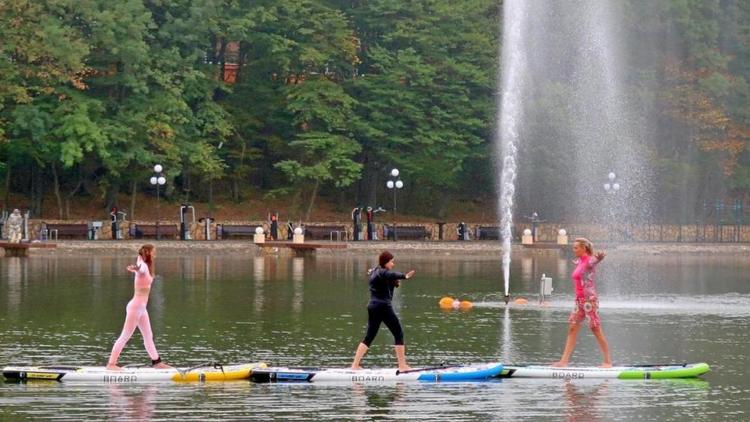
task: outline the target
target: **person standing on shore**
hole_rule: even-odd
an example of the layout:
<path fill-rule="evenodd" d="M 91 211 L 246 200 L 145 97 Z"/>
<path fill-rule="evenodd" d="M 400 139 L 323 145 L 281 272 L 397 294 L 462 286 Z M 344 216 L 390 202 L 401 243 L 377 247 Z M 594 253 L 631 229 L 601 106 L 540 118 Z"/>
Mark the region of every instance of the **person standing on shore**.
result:
<path fill-rule="evenodd" d="M 146 244 L 139 249 L 136 265 L 128 265 L 127 270 L 135 274 L 134 283 L 134 296 L 128 303 L 126 307 L 126 319 L 121 334 L 113 346 L 107 366 L 108 370 L 120 370 L 117 362 L 122 351 L 137 327 L 142 335 L 145 347 L 151 359 L 152 367 L 162 369 L 172 367 L 162 362 L 153 341 L 153 334 L 151 329 L 149 316 L 146 309 L 153 280 L 153 270 L 156 253 L 154 245 Z"/>
<path fill-rule="evenodd" d="M 364 338 L 357 348 L 351 368 L 357 370 L 362 369 L 360 363 L 378 332 L 381 323 L 385 323 L 388 328 L 394 336 L 394 347 L 397 358 L 399 371 L 407 371 L 411 369 L 406 363 L 403 331 L 399 320 L 391 304 L 394 289 L 400 285 L 400 280 L 410 279 L 415 274 L 414 270 L 404 273 L 392 271 L 395 265 L 393 255 L 385 250 L 379 257 L 379 266 L 369 270 L 370 301 L 367 308 L 368 312 L 368 319 L 367 330 Z"/>
<path fill-rule="evenodd" d="M 23 217 L 21 214 L 19 209 L 14 209 L 13 211 L 7 219 L 8 233 L 8 238 L 10 243 L 20 243 L 22 236 Z"/>
<path fill-rule="evenodd" d="M 565 347 L 561 359 L 552 366 L 561 367 L 567 366 L 575 347 L 580 324 L 586 319 L 598 343 L 604 357 L 602 367 L 612 367 L 608 344 L 602 330 L 598 312 L 599 303 L 594 280 L 595 268 L 606 256 L 605 252 L 594 253 L 592 242 L 585 238 L 576 238 L 573 244 L 573 251 L 577 258 L 576 267 L 572 274 L 573 283 L 575 288 L 575 307 L 569 318 L 569 328 Z"/>

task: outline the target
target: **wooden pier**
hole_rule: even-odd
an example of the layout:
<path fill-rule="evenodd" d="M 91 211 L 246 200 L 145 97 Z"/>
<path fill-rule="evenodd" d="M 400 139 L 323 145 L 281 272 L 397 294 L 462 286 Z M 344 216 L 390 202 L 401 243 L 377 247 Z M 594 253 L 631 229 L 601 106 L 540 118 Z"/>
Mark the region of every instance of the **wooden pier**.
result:
<path fill-rule="evenodd" d="M 4 249 L 6 257 L 24 257 L 28 256 L 29 249 L 33 248 L 48 249 L 52 249 L 57 247 L 57 245 L 53 243 L 39 242 L 24 242 L 18 243 L 4 242 L 0 242 L 0 248 Z"/>
<path fill-rule="evenodd" d="M 302 243 L 297 243 L 281 241 L 267 241 L 263 243 L 256 243 L 256 246 L 261 247 L 264 253 L 272 253 L 276 250 L 280 250 L 285 249 L 293 252 L 295 256 L 311 256 L 319 249 L 347 249 L 347 243 L 312 243 L 308 242 Z"/>
<path fill-rule="evenodd" d="M 527 249 L 564 249 L 572 246 L 568 244 L 560 244 L 553 242 L 536 242 L 532 244 L 523 244 L 522 246 Z"/>

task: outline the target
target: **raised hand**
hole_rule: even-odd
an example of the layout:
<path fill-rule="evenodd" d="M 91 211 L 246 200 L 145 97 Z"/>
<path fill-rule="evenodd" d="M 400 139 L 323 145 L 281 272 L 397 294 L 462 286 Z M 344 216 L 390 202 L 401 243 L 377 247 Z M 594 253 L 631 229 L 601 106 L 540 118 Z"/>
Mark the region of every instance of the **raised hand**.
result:
<path fill-rule="evenodd" d="M 407 273 L 406 272 L 405 278 L 408 279 L 409 279 L 414 276 L 415 272 L 415 270 L 412 270 Z"/>
<path fill-rule="evenodd" d="M 127 270 L 134 273 L 138 271 L 139 270 L 139 266 L 133 265 L 131 264 L 126 267 Z"/>
<path fill-rule="evenodd" d="M 595 258 L 599 261 L 601 261 L 605 258 L 606 254 L 605 252 L 599 252 L 595 254 Z"/>

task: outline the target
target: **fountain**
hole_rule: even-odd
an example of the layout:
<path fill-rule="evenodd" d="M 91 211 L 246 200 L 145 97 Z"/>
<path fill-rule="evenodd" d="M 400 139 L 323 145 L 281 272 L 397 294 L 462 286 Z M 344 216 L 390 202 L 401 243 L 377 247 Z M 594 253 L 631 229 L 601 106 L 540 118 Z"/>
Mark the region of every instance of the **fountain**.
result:
<path fill-rule="evenodd" d="M 649 175 L 646 161 L 649 121 L 642 113 L 637 94 L 625 88 L 626 61 L 623 57 L 627 38 L 619 25 L 625 13 L 621 3 L 596 0 L 578 0 L 571 2 L 555 2 L 536 0 L 508 0 L 504 2 L 500 89 L 496 136 L 497 153 L 500 158 L 499 207 L 505 303 L 509 301 L 511 246 L 514 208 L 521 198 L 526 207 L 533 206 L 560 221 L 606 224 L 628 221 L 642 221 L 650 211 Z M 623 187 L 618 194 L 607 197 L 600 180 L 611 171 L 615 172 Z"/>
<path fill-rule="evenodd" d="M 509 290 L 512 230 L 516 174 L 517 145 L 519 141 L 519 134 L 518 129 L 521 122 L 523 85 L 524 85 L 525 58 L 521 46 L 521 38 L 524 31 L 525 17 L 524 0 L 512 0 L 504 2 L 504 21 L 501 81 L 502 91 L 501 103 L 499 111 L 499 153 L 503 156 L 502 163 L 500 189 L 500 208 L 502 252 L 502 260 L 504 283 L 504 298 L 506 305 L 509 300 Z"/>

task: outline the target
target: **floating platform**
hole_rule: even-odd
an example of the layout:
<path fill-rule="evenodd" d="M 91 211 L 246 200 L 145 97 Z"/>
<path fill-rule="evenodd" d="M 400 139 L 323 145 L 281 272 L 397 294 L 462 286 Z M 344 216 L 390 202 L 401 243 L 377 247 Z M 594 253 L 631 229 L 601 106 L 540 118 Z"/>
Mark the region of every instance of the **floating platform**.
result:
<path fill-rule="evenodd" d="M 552 242 L 537 242 L 532 244 L 523 244 L 522 246 L 527 249 L 548 249 L 552 250 L 557 249 L 564 249 L 569 247 L 571 245 L 565 244 L 559 244 Z"/>
<path fill-rule="evenodd" d="M 39 242 L 24 242 L 18 243 L 4 242 L 0 242 L 0 248 L 4 249 L 6 257 L 24 257 L 28 256 L 28 250 L 32 248 L 53 249 L 57 247 L 57 245 L 53 243 Z"/>
<path fill-rule="evenodd" d="M 347 243 L 315 243 L 309 242 L 301 243 L 297 243 L 281 241 L 267 241 L 263 243 L 257 243 L 254 245 L 261 247 L 265 253 L 272 252 L 273 249 L 285 249 L 291 251 L 297 256 L 308 256 L 314 254 L 319 249 L 347 249 Z"/>

